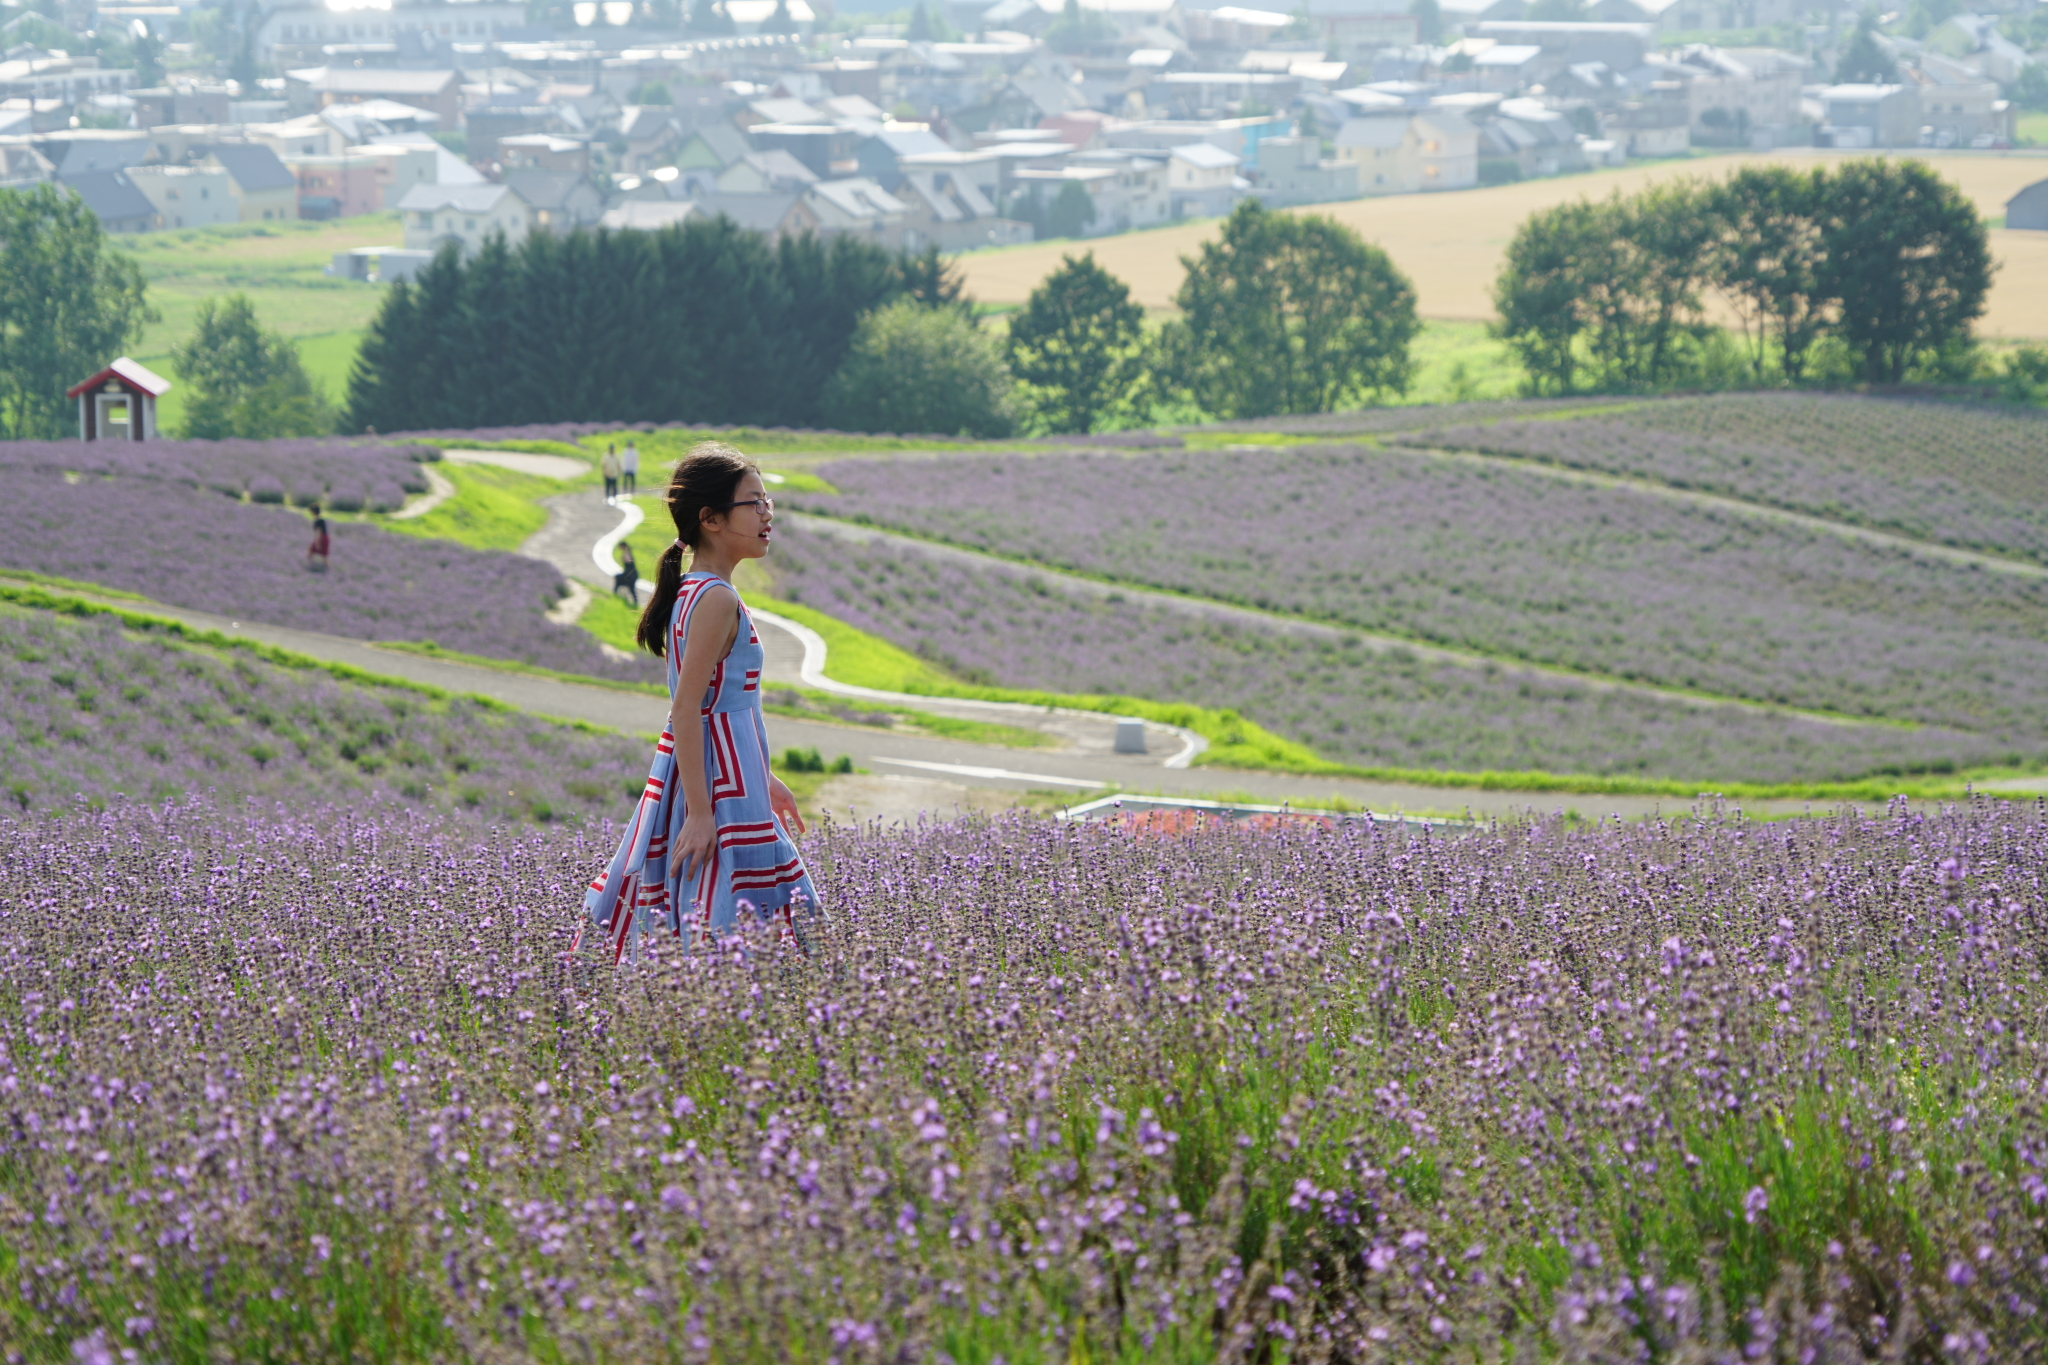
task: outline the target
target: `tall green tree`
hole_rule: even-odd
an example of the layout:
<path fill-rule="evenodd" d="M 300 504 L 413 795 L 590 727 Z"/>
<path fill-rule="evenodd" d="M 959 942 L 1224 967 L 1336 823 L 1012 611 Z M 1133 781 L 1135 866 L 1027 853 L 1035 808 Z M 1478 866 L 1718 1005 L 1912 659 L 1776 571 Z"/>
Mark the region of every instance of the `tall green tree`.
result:
<path fill-rule="evenodd" d="M 1077 181 L 1062 181 L 1060 189 L 1044 213 L 1042 237 L 1055 238 L 1077 238 L 1095 220 L 1097 212 L 1093 196 Z"/>
<path fill-rule="evenodd" d="M 1411 376 L 1409 344 L 1418 329 L 1413 286 L 1381 250 L 1327 217 L 1274 212 L 1250 198 L 1234 209 L 1217 238 L 1203 245 L 1197 257 L 1182 257 L 1187 274 L 1176 299 L 1183 316 L 1162 330 L 1162 352 L 1172 377 L 1206 411 L 1229 418 L 1334 410 L 1341 404 L 1404 391 Z"/>
<path fill-rule="evenodd" d="M 1883 84 L 1896 83 L 1900 77 L 1896 63 L 1877 39 L 1877 25 L 1874 17 L 1866 15 L 1860 22 L 1836 63 L 1835 79 L 1839 83 L 1862 83 Z"/>
<path fill-rule="evenodd" d="M 145 28 L 134 37 L 132 48 L 136 84 L 143 89 L 161 87 L 167 75 L 163 63 L 164 49 L 163 41 Z"/>
<path fill-rule="evenodd" d="M 1410 0 L 1407 12 L 1417 20 L 1417 37 L 1422 43 L 1436 44 L 1443 30 L 1442 12 L 1439 0 Z"/>
<path fill-rule="evenodd" d="M 1133 382 L 1142 356 L 1143 312 L 1123 282 L 1102 268 L 1091 253 L 1078 258 L 1070 256 L 1033 291 L 1025 307 L 1011 319 L 1006 342 L 1010 369 L 1045 428 L 1058 432 L 1093 431 Z"/>
<path fill-rule="evenodd" d="M 828 422 L 841 429 L 992 437 L 1007 435 L 1013 428 L 1009 379 L 998 343 L 958 310 L 925 308 L 906 297 L 874 311 L 863 319 L 841 366 L 824 391 L 824 410 Z"/>
<path fill-rule="evenodd" d="M 23 190 L 0 190 L 0 432 L 12 439 L 55 439 L 76 431 L 75 417 L 64 391 L 119 356 L 155 314 L 149 309 L 142 274 L 132 259 L 108 246 L 97 217 L 69 190 L 46 184 Z"/>
<path fill-rule="evenodd" d="M 1912 366 L 1931 355 L 1967 341 L 1971 323 L 1982 314 L 1994 267 L 1985 226 L 1971 201 L 1923 162 L 1859 159 L 1841 165 L 1831 180 L 1820 219 L 1825 263 L 1819 274 L 1823 292 L 1840 302 L 1835 332 L 1859 359 L 1865 383 L 1902 384 Z"/>
<path fill-rule="evenodd" d="M 327 434 L 335 429 L 336 413 L 305 373 L 295 347 L 288 339 L 260 327 L 248 297 L 238 293 L 222 301 L 202 300 L 191 337 L 173 348 L 173 369 L 189 388 L 181 434 L 188 439 L 271 438 Z"/>
<path fill-rule="evenodd" d="M 1820 219 L 1829 188 L 1829 174 L 1821 167 L 1803 171 L 1785 166 L 1752 166 L 1743 168 L 1712 192 L 1712 215 L 1719 228 L 1710 266 L 1715 282 L 1735 306 L 1750 344 L 1753 378 L 1763 383 L 1773 342 L 1784 379 L 1795 385 L 1804 381 L 1812 348 L 1829 327 L 1832 301 L 1823 293 L 1822 276 L 1826 258 Z"/>
<path fill-rule="evenodd" d="M 1718 232 L 1703 192 L 1690 185 L 1660 186 L 1630 200 L 1617 195 L 1604 202 L 1560 205 L 1530 216 L 1511 242 L 1494 297 L 1501 320 L 1496 331 L 1515 350 L 1536 389 L 1567 393 L 1587 383 L 1599 389 L 1646 390 L 1670 385 L 1688 372 L 1694 346 L 1708 335 L 1700 297 L 1709 278 L 1709 249 Z"/>

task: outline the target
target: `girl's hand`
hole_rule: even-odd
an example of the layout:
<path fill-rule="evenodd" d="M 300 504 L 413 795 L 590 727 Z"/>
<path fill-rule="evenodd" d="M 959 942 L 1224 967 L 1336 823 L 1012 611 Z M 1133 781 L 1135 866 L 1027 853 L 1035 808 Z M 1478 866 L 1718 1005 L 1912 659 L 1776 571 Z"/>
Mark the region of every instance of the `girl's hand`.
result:
<path fill-rule="evenodd" d="M 687 816 L 672 852 L 672 857 L 678 860 L 685 879 L 693 880 L 701 875 L 705 867 L 715 864 L 717 849 L 717 828 L 713 816 L 708 810 Z"/>
<path fill-rule="evenodd" d="M 770 775 L 770 794 L 771 811 L 788 827 L 800 834 L 807 831 L 792 793 L 780 779 Z"/>

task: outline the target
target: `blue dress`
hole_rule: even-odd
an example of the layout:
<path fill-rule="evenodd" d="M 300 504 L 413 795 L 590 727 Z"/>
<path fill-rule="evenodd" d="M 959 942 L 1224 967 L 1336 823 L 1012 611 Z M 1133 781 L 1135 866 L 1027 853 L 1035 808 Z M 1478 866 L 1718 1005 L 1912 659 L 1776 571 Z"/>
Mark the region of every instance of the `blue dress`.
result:
<path fill-rule="evenodd" d="M 760 923 L 779 921 L 785 933 L 795 934 L 797 915 L 818 910 L 818 900 L 800 854 L 773 814 L 769 796 L 769 753 L 758 688 L 765 653 L 742 601 L 735 643 L 715 669 L 701 706 L 705 775 L 717 830 L 717 856 L 685 884 L 679 860 L 668 856 L 685 821 L 684 798 L 675 770 L 673 733 L 665 729 L 657 745 L 653 765 L 622 842 L 605 872 L 590 884 L 583 903 L 593 925 L 609 940 L 616 960 L 638 944 L 639 935 L 660 930 L 695 943 L 734 929 L 743 910 Z M 684 575 L 673 610 L 667 654 L 668 687 L 675 694 L 692 611 L 714 591 L 734 591 L 718 576 L 700 572 Z"/>

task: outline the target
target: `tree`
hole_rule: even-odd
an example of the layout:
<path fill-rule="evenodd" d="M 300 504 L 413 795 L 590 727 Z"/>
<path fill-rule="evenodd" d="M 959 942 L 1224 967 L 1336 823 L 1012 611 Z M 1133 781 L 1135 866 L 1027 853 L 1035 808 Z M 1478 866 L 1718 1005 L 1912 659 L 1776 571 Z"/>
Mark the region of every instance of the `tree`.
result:
<path fill-rule="evenodd" d="M 672 106 L 674 102 L 672 93 L 666 82 L 658 80 L 643 81 L 629 94 L 628 103 L 636 105 L 657 106 Z"/>
<path fill-rule="evenodd" d="M 899 258 L 897 267 L 904 292 L 923 306 L 961 308 L 972 318 L 974 302 L 964 294 L 964 280 L 954 265 L 943 258 L 935 244 L 916 254 L 906 254 Z"/>
<path fill-rule="evenodd" d="M 690 8 L 687 28 L 692 32 L 711 35 L 728 35 L 736 32 L 736 25 L 719 0 L 694 0 Z"/>
<path fill-rule="evenodd" d="M 145 324 L 154 320 L 140 270 L 127 255 L 107 248 L 98 219 L 73 192 L 45 183 L 29 189 L 0 190 L 0 433 L 11 439 L 55 439 L 76 429 L 65 390 L 118 357 Z"/>
<path fill-rule="evenodd" d="M 1176 299 L 1183 317 L 1165 327 L 1160 343 L 1173 380 L 1207 411 L 1229 418 L 1334 410 L 1340 403 L 1365 400 L 1381 392 L 1404 392 L 1411 374 L 1408 345 L 1418 329 L 1413 286 L 1380 250 L 1329 218 L 1275 212 L 1248 198 L 1226 220 L 1219 238 L 1203 245 L 1197 258 L 1182 257 L 1187 274 Z"/>
<path fill-rule="evenodd" d="M 134 37 L 132 48 L 135 78 L 139 88 L 154 88 L 162 86 L 166 76 L 163 63 L 164 45 L 139 19 L 133 22 L 138 31 Z"/>
<path fill-rule="evenodd" d="M 1079 258 L 1064 256 L 1061 265 L 1034 290 L 1023 310 L 1011 319 L 1007 340 L 1009 367 L 1049 430 L 1061 432 L 1091 432 L 1129 386 L 1141 353 L 1144 309 L 1130 298 L 1128 286 L 1098 265 L 1091 253 Z"/>
<path fill-rule="evenodd" d="M 258 90 L 259 71 L 255 46 L 255 34 L 253 26 L 246 22 L 242 29 L 242 34 L 233 59 L 229 66 L 229 78 L 238 83 L 246 98 Z"/>
<path fill-rule="evenodd" d="M 1411 0 L 1407 12 L 1416 19 L 1418 40 L 1433 45 L 1439 40 L 1443 28 L 1441 7 L 1437 0 Z"/>
<path fill-rule="evenodd" d="M 837 373 L 825 389 L 824 407 L 828 422 L 847 430 L 1002 436 L 1013 430 L 1008 375 L 996 342 L 955 309 L 927 309 L 908 299 L 900 299 L 865 316 Z"/>
<path fill-rule="evenodd" d="M 1865 383 L 1903 383 L 1909 368 L 1927 356 L 1966 341 L 1971 322 L 1982 314 L 1993 268 L 1985 226 L 1971 201 L 1922 162 L 1863 159 L 1844 163 L 1831 179 L 1819 218 L 1825 262 L 1819 273 L 1822 293 L 1840 301 L 1835 332 L 1860 359 Z"/>
<path fill-rule="evenodd" d="M 1895 61 L 1877 40 L 1875 18 L 1866 15 L 1860 22 L 1837 62 L 1835 77 L 1838 83 L 1862 83 L 1883 84 L 1896 83 L 1900 77 Z"/>
<path fill-rule="evenodd" d="M 1828 190 L 1828 172 L 1818 168 L 1802 172 L 1785 166 L 1744 167 L 1712 193 L 1712 214 L 1721 229 L 1713 250 L 1712 271 L 1716 283 L 1735 305 L 1751 344 L 1753 376 L 1763 382 L 1769 343 L 1775 340 L 1784 379 L 1795 385 L 1803 381 L 1811 349 L 1828 328 L 1831 309 L 1820 282 L 1826 254 L 1819 220 Z"/>
<path fill-rule="evenodd" d="M 2048 111 L 2048 65 L 2037 60 L 2022 69 L 2013 83 L 2011 93 L 2013 102 L 2022 108 L 2035 111 Z"/>
<path fill-rule="evenodd" d="M 1494 296 L 1501 320 L 1496 331 L 1513 347 L 1536 388 L 1564 393 L 1580 387 L 1581 372 L 1591 369 L 1594 387 L 1637 391 L 1668 386 L 1689 372 L 1692 346 L 1711 334 L 1702 316 L 1700 293 L 1707 280 L 1707 253 L 1718 232 L 1699 190 L 1685 185 L 1659 187 L 1630 200 L 1616 195 L 1603 203 L 1563 204 L 1530 216 L 1511 243 Z"/>
<path fill-rule="evenodd" d="M 777 0 L 776 8 L 761 25 L 760 32 L 770 34 L 790 34 L 798 32 L 798 26 L 789 9 L 787 0 Z"/>
<path fill-rule="evenodd" d="M 191 338 L 173 349 L 173 368 L 190 389 L 181 435 L 187 439 L 266 438 L 326 434 L 335 428 L 334 410 L 307 378 L 294 345 L 286 338 L 260 328 L 248 297 L 238 293 L 220 302 L 210 298 L 201 302 Z"/>
<path fill-rule="evenodd" d="M 1096 218 L 1096 208 L 1093 196 L 1077 181 L 1068 180 L 1063 182 L 1059 191 L 1045 212 L 1043 236 L 1051 238 L 1069 238 L 1079 236 Z"/>
<path fill-rule="evenodd" d="M 1044 41 L 1053 51 L 1070 54 L 1081 53 L 1092 45 L 1116 37 L 1116 27 L 1101 13 L 1093 9 L 1084 9 L 1077 0 L 1065 0 L 1061 18 L 1049 25 L 1042 36 Z"/>

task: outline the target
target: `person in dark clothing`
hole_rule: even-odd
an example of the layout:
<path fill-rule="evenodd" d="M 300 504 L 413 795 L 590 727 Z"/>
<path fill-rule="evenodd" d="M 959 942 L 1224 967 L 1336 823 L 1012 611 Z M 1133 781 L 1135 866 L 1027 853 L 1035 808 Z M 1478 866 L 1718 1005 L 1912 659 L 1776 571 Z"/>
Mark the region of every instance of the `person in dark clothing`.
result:
<path fill-rule="evenodd" d="M 638 606 L 637 585 L 639 578 L 636 560 L 629 544 L 622 542 L 617 546 L 617 559 L 621 566 L 619 572 L 615 574 L 613 591 L 615 595 L 622 589 L 626 591 L 633 606 Z"/>

